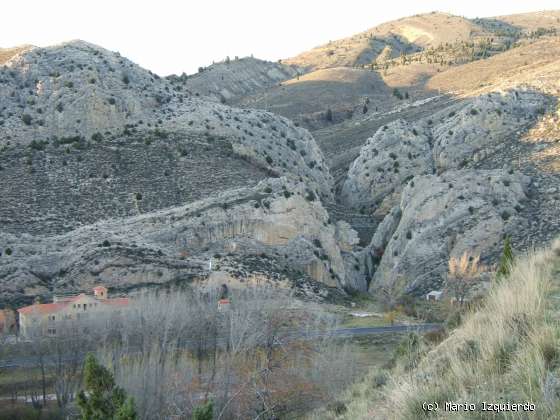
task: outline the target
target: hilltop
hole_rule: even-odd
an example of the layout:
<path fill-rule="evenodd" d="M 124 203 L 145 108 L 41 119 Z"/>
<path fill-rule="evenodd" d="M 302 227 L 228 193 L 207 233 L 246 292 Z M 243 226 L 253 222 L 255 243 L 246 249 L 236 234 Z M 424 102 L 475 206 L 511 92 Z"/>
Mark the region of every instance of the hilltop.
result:
<path fill-rule="evenodd" d="M 481 26 L 465 18 L 441 12 L 432 13 L 403 18 L 398 20 L 385 23 L 347 38 L 330 42 L 284 61 L 289 64 L 293 64 L 313 70 L 331 67 L 350 67 L 366 65 L 379 59 L 397 58 L 404 54 L 408 54 L 444 44 L 477 40 L 493 34 Z"/>

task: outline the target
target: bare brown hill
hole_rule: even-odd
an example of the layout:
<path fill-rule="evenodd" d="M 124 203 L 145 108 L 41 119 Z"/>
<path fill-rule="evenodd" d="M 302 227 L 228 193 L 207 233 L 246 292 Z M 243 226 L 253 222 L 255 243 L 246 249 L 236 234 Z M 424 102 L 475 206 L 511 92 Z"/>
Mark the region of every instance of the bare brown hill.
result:
<path fill-rule="evenodd" d="M 560 10 L 553 10 L 549 11 L 543 11 L 501 16 L 496 17 L 495 19 L 514 26 L 523 30 L 532 31 L 537 31 L 540 29 L 546 29 L 553 28 L 560 29 Z"/>
<path fill-rule="evenodd" d="M 314 69 L 345 66 L 363 65 L 375 60 L 379 56 L 384 56 L 390 58 L 399 57 L 402 52 L 406 54 L 430 47 L 435 47 L 441 44 L 470 40 L 481 37 L 490 36 L 491 32 L 465 18 L 445 13 L 434 12 L 427 14 L 417 15 L 382 24 L 347 38 L 327 43 L 284 61 L 286 63 Z"/>
<path fill-rule="evenodd" d="M 32 46 L 30 45 L 22 45 L 22 46 L 7 48 L 0 48 L 0 65 L 3 65 L 13 57 L 18 54 L 24 51 L 32 48 Z"/>

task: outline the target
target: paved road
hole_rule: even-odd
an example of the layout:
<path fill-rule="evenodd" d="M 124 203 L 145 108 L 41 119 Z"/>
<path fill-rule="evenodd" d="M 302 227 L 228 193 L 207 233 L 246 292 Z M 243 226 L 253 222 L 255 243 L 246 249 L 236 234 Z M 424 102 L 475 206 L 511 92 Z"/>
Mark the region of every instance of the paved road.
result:
<path fill-rule="evenodd" d="M 288 339 L 299 339 L 308 340 L 331 337 L 342 338 L 349 338 L 372 335 L 388 333 L 417 332 L 424 332 L 436 330 L 441 328 L 441 324 L 428 323 L 423 324 L 407 325 L 396 325 L 377 327 L 362 327 L 340 328 L 334 330 L 305 333 L 297 332 L 289 333 L 284 336 Z M 28 356 L 16 358 L 0 360 L 0 369 L 8 369 L 26 367 L 32 367 L 37 366 L 37 358 Z M 54 364 L 58 361 L 55 356 L 48 356 L 44 358 L 46 364 Z M 183 346 L 189 342 L 182 342 Z M 80 359 L 86 356 L 81 354 Z M 76 359 L 68 359 L 69 362 Z"/>

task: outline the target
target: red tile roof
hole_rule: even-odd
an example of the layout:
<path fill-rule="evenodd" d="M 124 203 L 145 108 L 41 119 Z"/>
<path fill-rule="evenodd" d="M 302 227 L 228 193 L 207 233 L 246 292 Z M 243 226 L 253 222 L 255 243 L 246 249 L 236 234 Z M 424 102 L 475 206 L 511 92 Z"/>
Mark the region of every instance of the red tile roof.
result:
<path fill-rule="evenodd" d="M 80 295 L 70 298 L 66 300 L 54 303 L 40 304 L 36 304 L 24 307 L 18 309 L 18 312 L 24 314 L 48 314 L 57 312 L 64 308 L 68 306 L 74 301 L 86 295 L 81 293 Z M 127 306 L 129 302 L 129 298 L 112 298 L 114 299 L 96 300 L 100 303 L 105 304 L 112 306 Z"/>
<path fill-rule="evenodd" d="M 53 313 L 57 312 L 62 309 L 68 305 L 70 301 L 61 302 L 44 304 L 36 304 L 21 308 L 18 309 L 18 312 L 22 314 L 34 314 L 32 313 L 41 314 L 46 314 Z"/>

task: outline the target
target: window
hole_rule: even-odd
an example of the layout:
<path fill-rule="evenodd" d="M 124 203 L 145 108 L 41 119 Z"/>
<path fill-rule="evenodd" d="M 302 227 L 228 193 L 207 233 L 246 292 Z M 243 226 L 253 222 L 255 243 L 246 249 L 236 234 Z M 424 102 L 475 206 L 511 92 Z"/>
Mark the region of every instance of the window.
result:
<path fill-rule="evenodd" d="M 54 328 L 49 328 L 47 332 L 49 333 L 47 334 L 53 336 L 56 335 L 56 329 Z"/>

